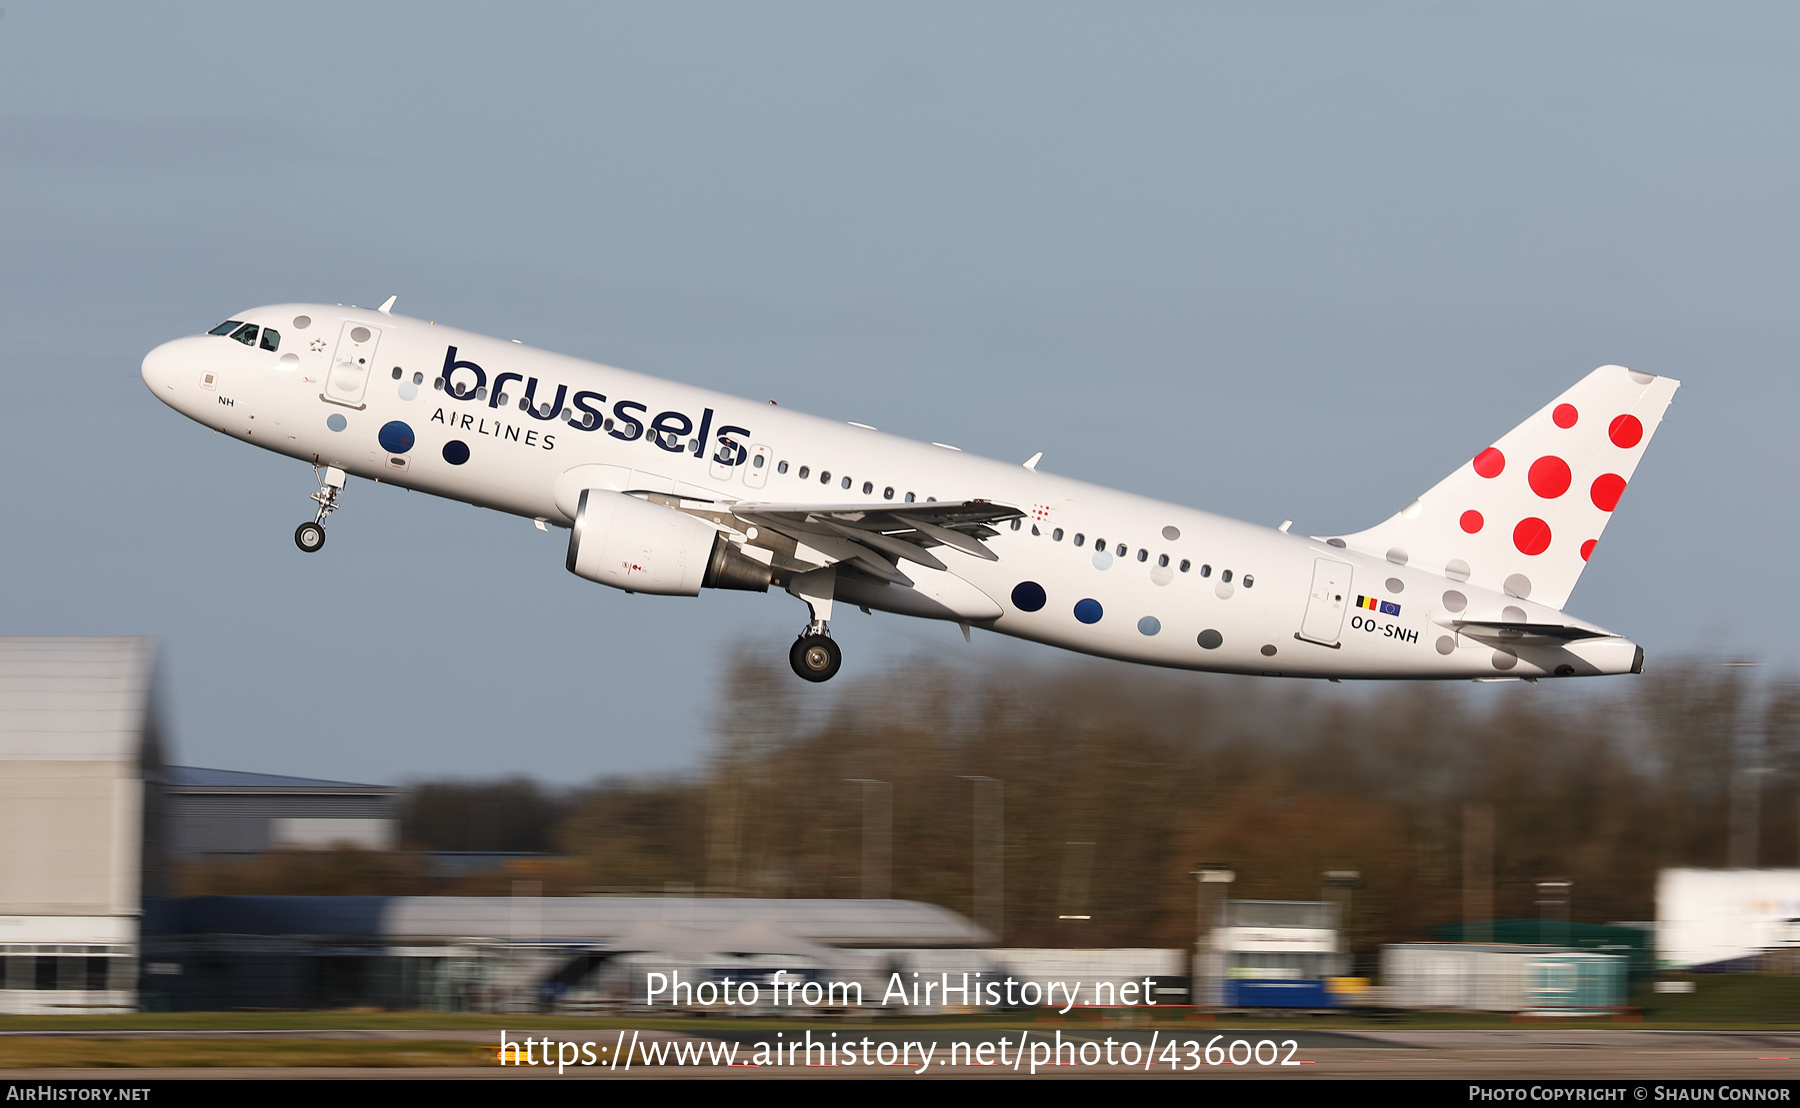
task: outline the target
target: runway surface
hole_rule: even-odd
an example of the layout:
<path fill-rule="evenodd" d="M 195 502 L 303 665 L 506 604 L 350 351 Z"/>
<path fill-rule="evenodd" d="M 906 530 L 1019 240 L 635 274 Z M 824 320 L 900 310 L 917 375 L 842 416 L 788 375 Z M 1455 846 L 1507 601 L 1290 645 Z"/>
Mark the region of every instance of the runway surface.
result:
<path fill-rule="evenodd" d="M 1637 1030 L 1303 1031 L 1283 1029 L 954 1029 L 844 1030 L 782 1031 L 722 1027 L 694 1035 L 657 1031 L 633 1032 L 508 1031 L 509 1039 L 588 1043 L 601 1064 L 557 1066 L 381 1067 L 235 1066 L 168 1069 L 70 1068 L 0 1070 L 3 1080 L 276 1079 L 531 1079 L 535 1080 L 800 1077 L 840 1078 L 1025 1077 L 1037 1064 L 1035 1077 L 1255 1078 L 1273 1080 L 1356 1079 L 1529 1080 L 1600 1079 L 1642 1084 L 1659 1081 L 1800 1079 L 1800 1032 Z M 4 1038 L 307 1040 L 434 1040 L 499 1045 L 494 1031 L 288 1030 L 230 1031 L 0 1032 Z M 746 1065 L 759 1043 L 792 1043 L 795 1037 L 813 1044 L 855 1042 L 858 1064 L 821 1064 L 828 1054 L 815 1048 L 813 1065 L 784 1054 L 782 1064 Z M 677 1052 L 703 1058 L 698 1064 L 674 1065 Z M 1216 1047 L 1214 1065 L 1204 1056 L 1207 1043 Z M 952 1063 L 947 1054 L 956 1043 L 964 1044 Z M 985 1056 L 968 1052 L 989 1042 Z M 734 1057 L 730 1066 L 706 1059 Z"/>

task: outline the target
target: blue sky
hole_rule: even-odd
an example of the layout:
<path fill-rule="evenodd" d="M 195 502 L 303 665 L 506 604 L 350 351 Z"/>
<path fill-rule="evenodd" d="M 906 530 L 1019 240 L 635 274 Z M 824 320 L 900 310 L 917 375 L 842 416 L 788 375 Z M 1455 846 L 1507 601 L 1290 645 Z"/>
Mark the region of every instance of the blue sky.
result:
<path fill-rule="evenodd" d="M 1045 469 L 1313 534 L 1353 531 L 1383 518 L 1596 365 L 1616 361 L 1685 383 L 1569 608 L 1643 641 L 1654 665 L 1701 651 L 1793 667 L 1800 600 L 1773 570 L 1799 538 L 1792 511 L 1799 174 L 1800 16 L 1790 5 L 1382 3 L 1140 4 L 116 5 L 4 0 L 0 40 L 0 458 L 7 467 L 0 632 L 158 634 L 181 757 L 201 765 L 358 778 L 526 772 L 557 781 L 693 766 L 705 751 L 718 678 L 733 650 L 782 651 L 805 617 L 791 597 L 722 595 L 687 601 L 617 595 L 566 574 L 560 541 L 506 516 L 358 482 L 318 558 L 290 544 L 313 485 L 306 467 L 213 435 L 154 402 L 136 372 L 146 350 L 259 302 L 399 300 L 402 312 L 1009 459 L 1045 450 Z M 851 682 L 915 653 L 1051 663 L 1049 650 L 884 616 L 834 620 Z"/>

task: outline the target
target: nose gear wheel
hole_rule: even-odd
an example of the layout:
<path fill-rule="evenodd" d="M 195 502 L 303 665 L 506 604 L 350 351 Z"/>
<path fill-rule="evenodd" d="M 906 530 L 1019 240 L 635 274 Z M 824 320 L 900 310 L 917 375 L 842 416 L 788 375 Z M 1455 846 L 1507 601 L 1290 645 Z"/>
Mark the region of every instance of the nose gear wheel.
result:
<path fill-rule="evenodd" d="M 319 505 L 314 521 L 299 525 L 294 534 L 294 541 L 301 551 L 311 553 L 321 549 L 325 541 L 325 521 L 339 506 L 338 502 L 347 479 L 346 472 L 333 466 L 325 467 L 321 473 L 321 467 L 316 464 L 312 467 L 320 489 L 310 498 Z"/>

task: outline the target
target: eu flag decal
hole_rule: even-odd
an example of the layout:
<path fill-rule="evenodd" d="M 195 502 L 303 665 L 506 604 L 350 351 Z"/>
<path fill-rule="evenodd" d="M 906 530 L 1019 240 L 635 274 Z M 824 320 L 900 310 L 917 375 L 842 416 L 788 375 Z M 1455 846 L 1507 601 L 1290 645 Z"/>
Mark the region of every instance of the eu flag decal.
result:
<path fill-rule="evenodd" d="M 1382 601 L 1379 607 L 1380 612 L 1384 615 L 1398 617 L 1402 608 L 1397 603 Z"/>

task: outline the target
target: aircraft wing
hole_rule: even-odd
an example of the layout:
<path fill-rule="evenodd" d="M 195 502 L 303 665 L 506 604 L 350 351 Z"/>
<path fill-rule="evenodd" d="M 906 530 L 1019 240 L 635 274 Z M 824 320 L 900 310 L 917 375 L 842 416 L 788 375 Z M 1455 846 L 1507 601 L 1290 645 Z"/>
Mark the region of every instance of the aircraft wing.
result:
<path fill-rule="evenodd" d="M 1025 517 L 1022 510 L 982 499 L 883 506 L 864 504 L 837 506 L 747 503 L 731 504 L 728 512 L 745 523 L 781 534 L 837 563 L 849 563 L 881 579 L 908 586 L 914 583 L 896 565 L 902 559 L 942 571 L 948 567 L 932 552 L 934 548 L 951 547 L 978 558 L 997 561 L 997 556 L 981 541 L 998 533 L 992 525 Z"/>
<path fill-rule="evenodd" d="M 1572 625 L 1502 621 L 1460 621 L 1451 621 L 1451 626 L 1460 633 L 1482 642 L 1500 646 L 1514 646 L 1565 645 L 1571 642 L 1592 638 L 1612 637 L 1608 632 Z"/>

